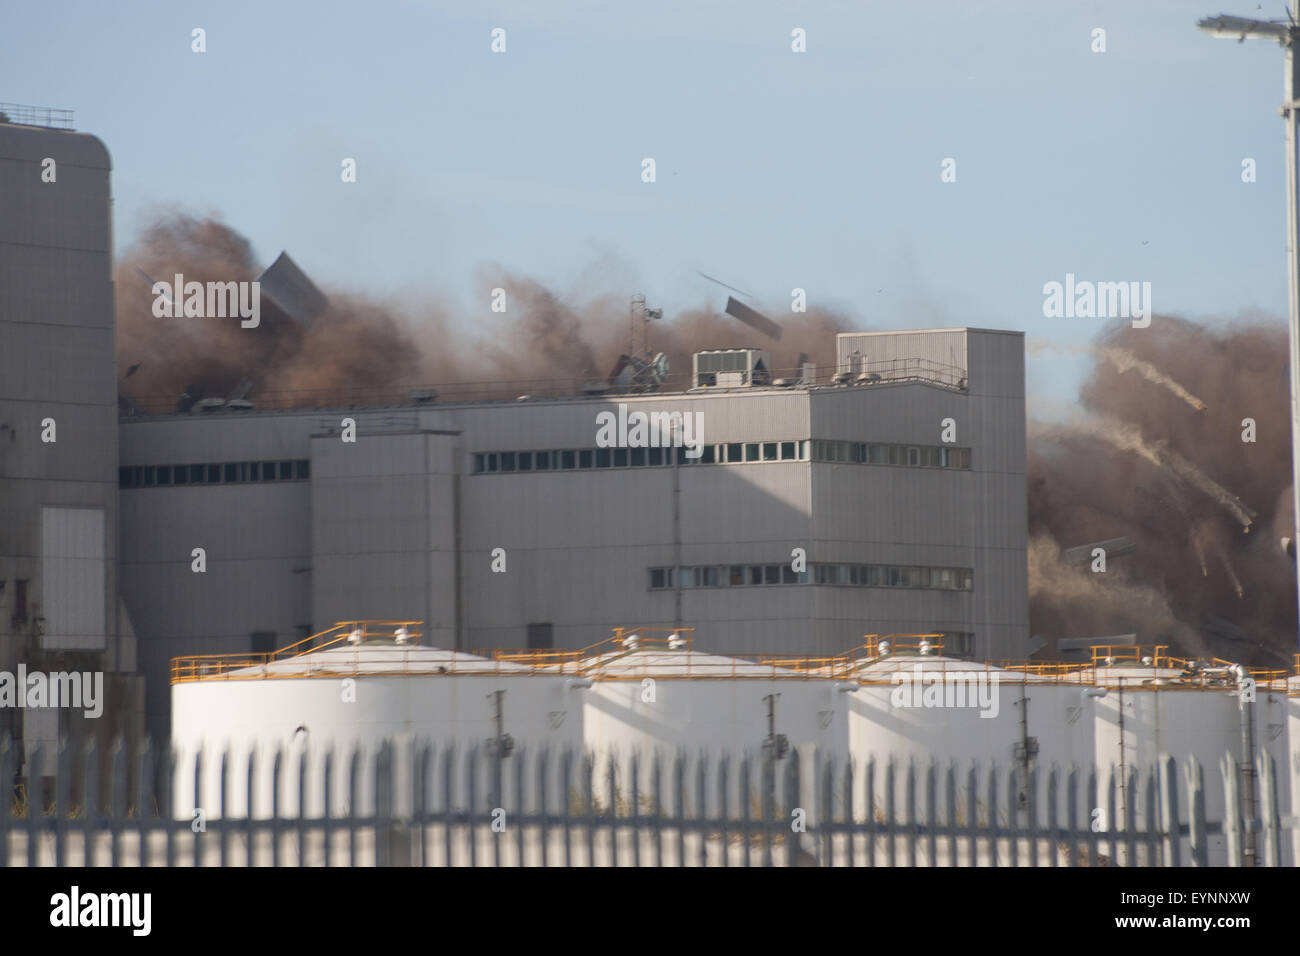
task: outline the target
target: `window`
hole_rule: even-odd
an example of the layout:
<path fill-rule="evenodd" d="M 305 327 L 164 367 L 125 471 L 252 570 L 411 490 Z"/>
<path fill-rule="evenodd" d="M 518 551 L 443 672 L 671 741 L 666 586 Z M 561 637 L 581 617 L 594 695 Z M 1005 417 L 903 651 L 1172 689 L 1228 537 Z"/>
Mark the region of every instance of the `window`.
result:
<path fill-rule="evenodd" d="M 745 443 L 745 462 L 751 462 L 758 461 L 760 448 L 759 443 Z"/>
<path fill-rule="evenodd" d="M 632 467 L 645 467 L 647 458 L 647 449 L 644 447 L 635 447 L 630 450 L 629 460 Z"/>
<path fill-rule="evenodd" d="M 614 467 L 627 467 L 629 459 L 628 449 L 622 448 L 616 448 L 613 452 L 613 463 Z"/>
<path fill-rule="evenodd" d="M 578 467 L 582 469 L 592 469 L 594 458 L 592 450 L 579 450 L 578 455 Z"/>
<path fill-rule="evenodd" d="M 709 567 L 697 568 L 697 582 L 698 586 L 709 587 L 717 587 L 719 582 L 719 569 L 715 566 L 707 566 Z"/>
<path fill-rule="evenodd" d="M 782 584 L 798 584 L 798 575 L 789 564 L 781 566 L 782 570 Z"/>
<path fill-rule="evenodd" d="M 796 460 L 796 443 L 792 441 L 781 443 L 781 461 Z"/>
<path fill-rule="evenodd" d="M 664 589 L 673 587 L 672 573 L 672 568 L 653 568 L 650 572 L 650 585 L 651 589 Z"/>
<path fill-rule="evenodd" d="M 155 467 L 151 466 L 145 466 L 143 469 L 143 485 L 146 487 L 152 487 L 155 485 L 156 473 Z"/>
<path fill-rule="evenodd" d="M 706 464 L 712 464 L 716 462 L 716 446 L 708 445 L 703 448 L 701 457 L 697 460 L 701 463 Z"/>
<path fill-rule="evenodd" d="M 206 466 L 206 482 L 213 484 L 220 483 L 222 479 L 221 475 L 222 471 L 222 466 L 217 464 L 210 464 Z"/>
<path fill-rule="evenodd" d="M 688 589 L 695 587 L 695 580 L 694 569 L 689 567 L 684 567 L 679 569 L 680 576 L 678 580 L 682 589 Z"/>
<path fill-rule="evenodd" d="M 527 625 L 527 649 L 549 649 L 554 647 L 553 634 L 553 623 L 531 623 Z"/>
<path fill-rule="evenodd" d="M 743 460 L 742 451 L 742 445 L 739 443 L 730 443 L 726 445 L 726 461 L 729 463 L 735 463 Z"/>
<path fill-rule="evenodd" d="M 745 570 L 744 566 L 731 566 L 729 570 L 729 584 L 732 586 L 743 586 L 745 583 Z"/>
<path fill-rule="evenodd" d="M 12 618 L 12 625 L 24 624 L 28 618 L 28 604 L 27 600 L 28 580 L 24 579 L 15 579 L 15 585 L 14 608 Z"/>
<path fill-rule="evenodd" d="M 250 638 L 250 650 L 254 653 L 268 654 L 277 650 L 276 638 L 277 636 L 276 632 L 270 631 L 256 631 L 251 633 Z"/>
<path fill-rule="evenodd" d="M 914 446 L 907 448 L 907 464 L 910 466 L 919 466 L 920 462 L 920 449 Z"/>
<path fill-rule="evenodd" d="M 922 465 L 926 467 L 938 467 L 940 464 L 939 448 L 935 447 L 927 447 L 923 450 Z"/>
<path fill-rule="evenodd" d="M 607 448 L 600 448 L 595 451 L 595 467 L 602 468 L 610 468 L 612 461 L 611 450 Z"/>
<path fill-rule="evenodd" d="M 130 488 L 134 486 L 134 481 L 135 475 L 134 470 L 130 467 L 119 468 L 119 488 Z"/>
<path fill-rule="evenodd" d="M 293 461 L 280 461 L 278 465 L 279 475 L 279 480 L 291 480 L 293 477 Z M 480 459 L 483 456 L 475 456 Z M 478 470 L 482 470 L 480 467 Z"/>
<path fill-rule="evenodd" d="M 269 461 L 262 463 L 262 480 L 267 481 L 272 481 L 277 480 L 277 475 L 278 467 L 276 462 Z"/>
<path fill-rule="evenodd" d="M 550 470 L 551 466 L 551 460 L 552 452 L 542 451 L 534 453 L 537 471 L 543 471 Z"/>
<path fill-rule="evenodd" d="M 764 461 L 773 461 L 778 460 L 778 444 L 774 442 L 763 443 L 762 450 Z"/>
<path fill-rule="evenodd" d="M 516 469 L 516 454 L 512 452 L 504 452 L 500 454 L 500 470 L 503 472 L 514 472 Z"/>
<path fill-rule="evenodd" d="M 663 449 L 659 447 L 652 447 L 648 449 L 649 466 L 659 466 L 664 464 L 664 458 Z"/>
<path fill-rule="evenodd" d="M 572 450 L 566 450 L 561 452 L 562 468 L 566 470 L 570 470 L 576 468 L 576 452 Z"/>
<path fill-rule="evenodd" d="M 763 585 L 763 568 L 760 566 L 750 566 L 750 585 Z"/>
<path fill-rule="evenodd" d="M 533 453 L 529 452 L 523 452 L 518 454 L 518 470 L 524 472 L 533 470 Z"/>
<path fill-rule="evenodd" d="M 773 585 L 780 583 L 780 571 L 781 565 L 770 565 L 764 567 L 764 584 Z"/>
<path fill-rule="evenodd" d="M 189 468 L 189 483 L 194 484 L 199 484 L 205 482 L 206 466 L 202 465 L 191 465 Z"/>
<path fill-rule="evenodd" d="M 173 480 L 174 484 L 179 485 L 187 484 L 189 477 L 189 466 L 179 465 L 173 467 Z"/>
<path fill-rule="evenodd" d="M 308 480 L 310 476 L 310 460 L 300 460 L 296 462 L 296 478 L 300 480 Z"/>

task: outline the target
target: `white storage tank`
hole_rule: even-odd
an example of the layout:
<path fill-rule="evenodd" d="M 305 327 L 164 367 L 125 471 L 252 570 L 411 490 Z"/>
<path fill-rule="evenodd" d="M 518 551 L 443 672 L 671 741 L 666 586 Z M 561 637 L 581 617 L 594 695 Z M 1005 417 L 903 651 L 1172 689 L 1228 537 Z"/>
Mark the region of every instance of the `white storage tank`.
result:
<path fill-rule="evenodd" d="M 688 758 L 684 786 L 686 812 L 721 812 L 718 756 L 731 754 L 727 781 L 727 814 L 739 817 L 743 799 L 751 817 L 757 817 L 762 806 L 764 755 L 773 755 L 778 773 L 776 803 L 785 805 L 784 769 L 797 751 L 804 787 L 800 799 L 812 820 L 815 816 L 813 793 L 815 755 L 830 758 L 842 767 L 847 757 L 847 697 L 832 678 L 753 659 L 710 654 L 692 649 L 688 629 L 616 629 L 615 637 L 571 665 L 592 683 L 583 693 L 583 728 L 585 744 L 596 755 L 596 793 L 603 803 L 608 797 L 608 752 L 614 755 L 616 799 L 630 800 L 632 754 L 639 758 L 638 789 L 643 810 L 658 804 L 671 810 L 674 791 L 674 760 L 680 754 Z M 696 759 L 705 754 L 709 760 L 703 808 L 699 804 Z M 740 757 L 750 755 L 749 788 L 741 792 Z M 657 795 L 652 788 L 651 770 L 655 755 L 660 754 L 662 771 Z"/>
<path fill-rule="evenodd" d="M 1262 672 L 1252 673 L 1227 661 L 1195 661 L 1167 656 L 1164 646 L 1098 649 L 1095 682 L 1107 691 L 1097 708 L 1096 749 L 1100 788 L 1112 769 L 1145 774 L 1152 763 L 1173 756 L 1181 768 L 1194 756 L 1205 771 L 1205 811 L 1209 820 L 1223 821 L 1227 805 L 1222 767 L 1228 762 L 1227 785 L 1235 785 L 1239 763 L 1248 740 L 1257 761 L 1262 753 L 1271 756 L 1278 770 L 1276 787 L 1281 807 L 1290 807 L 1291 781 L 1286 712 L 1288 705 L 1285 680 L 1274 680 Z M 1224 834 L 1208 834 L 1207 842 L 1210 865 L 1227 864 L 1227 843 Z M 1144 777 L 1140 777 L 1132 811 L 1142 828 L 1148 808 Z M 1115 815 L 1122 818 L 1128 811 L 1128 797 L 1116 792 Z M 1180 815 L 1188 812 L 1185 790 L 1179 790 Z M 1109 817 L 1110 800 L 1104 794 L 1099 800 Z M 1258 777 L 1254 785 L 1256 805 L 1261 797 Z M 1184 840 L 1184 853 L 1190 852 L 1190 844 Z M 1248 677 L 1254 684 L 1242 687 Z"/>
<path fill-rule="evenodd" d="M 399 644 L 390 622 L 349 622 L 313 639 L 316 649 L 261 655 L 179 658 L 173 662 L 173 744 L 178 752 L 177 815 L 189 818 L 197 805 L 210 819 L 221 816 L 219 756 L 230 745 L 225 804 L 230 815 L 244 816 L 248 791 L 248 755 L 254 747 L 258 756 L 253 793 L 253 815 L 262 819 L 272 815 L 272 757 L 279 750 L 284 754 L 279 805 L 281 815 L 299 813 L 297 778 L 300 754 L 307 753 L 306 815 L 319 815 L 324 808 L 324 754 L 329 747 L 335 752 L 329 794 L 332 814 L 369 813 L 374 809 L 374 762 L 379 744 L 390 737 L 405 743 L 395 754 L 394 812 L 408 812 L 412 801 L 413 746 L 424 741 L 437 747 L 429 806 L 445 804 L 443 748 L 456 745 L 454 801 L 463 807 L 468 799 L 467 757 L 472 749 L 479 755 L 475 800 L 481 810 L 513 805 L 518 753 L 581 748 L 580 704 L 560 676 L 537 673 L 529 667 L 459 652 L 418 646 L 414 621 Z M 355 808 L 348 801 L 348 763 L 354 744 L 365 751 Z M 492 791 L 498 756 L 504 778 L 504 796 L 494 800 Z M 203 753 L 203 777 L 196 794 L 192 761 Z M 547 791 L 553 808 L 564 791 L 556 784 Z M 536 776 L 530 769 L 525 794 L 534 793 Z"/>

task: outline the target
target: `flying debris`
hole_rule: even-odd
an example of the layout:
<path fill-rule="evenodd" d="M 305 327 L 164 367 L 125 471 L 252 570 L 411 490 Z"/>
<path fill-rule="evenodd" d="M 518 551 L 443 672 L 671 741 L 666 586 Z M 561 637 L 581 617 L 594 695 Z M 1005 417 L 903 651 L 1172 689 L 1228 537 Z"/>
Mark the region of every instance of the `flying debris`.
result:
<path fill-rule="evenodd" d="M 258 278 L 262 294 L 268 297 L 283 313 L 301 324 L 307 324 L 325 312 L 328 306 L 328 299 L 287 254 L 283 252 Z"/>
<path fill-rule="evenodd" d="M 725 310 L 726 314 L 761 332 L 774 340 L 781 340 L 782 330 L 780 325 L 748 306 L 738 301 L 733 297 L 729 297 Z"/>
<path fill-rule="evenodd" d="M 709 281 L 729 290 L 735 292 L 748 298 L 754 298 L 751 294 L 722 282 L 719 280 L 702 272 L 697 272 L 697 274 Z"/>

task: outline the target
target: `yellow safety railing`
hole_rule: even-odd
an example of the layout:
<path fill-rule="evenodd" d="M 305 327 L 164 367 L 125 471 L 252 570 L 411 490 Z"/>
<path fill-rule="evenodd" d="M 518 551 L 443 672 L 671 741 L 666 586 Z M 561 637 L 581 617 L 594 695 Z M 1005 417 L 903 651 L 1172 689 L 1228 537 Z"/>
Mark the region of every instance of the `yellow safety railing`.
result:
<path fill-rule="evenodd" d="M 212 680 L 252 680 L 334 676 L 528 673 L 578 676 L 604 681 L 659 679 L 837 679 L 868 685 L 895 683 L 898 675 L 923 662 L 927 673 L 997 673 L 999 682 L 1052 682 L 1096 686 L 1112 683 L 1107 669 L 1121 665 L 1179 672 L 1142 678 L 1132 689 L 1185 689 L 1222 690 L 1231 684 L 1231 662 L 1216 658 L 1196 660 L 1169 655 L 1167 645 L 1106 645 L 1093 647 L 1091 662 L 998 661 L 994 662 L 949 661 L 942 658 L 943 644 L 941 633 L 864 634 L 864 643 L 838 655 L 724 654 L 703 662 L 695 654 L 633 656 L 636 651 L 693 650 L 695 628 L 615 627 L 611 637 L 578 650 L 496 649 L 486 660 L 480 651 L 430 660 L 427 655 L 374 650 L 374 642 L 395 640 L 399 629 L 405 628 L 410 652 L 418 652 L 423 622 L 391 620 L 340 621 L 328 629 L 272 652 L 190 655 L 171 660 L 171 683 Z M 1246 668 L 1260 690 L 1300 697 L 1300 681 L 1288 681 L 1288 672 L 1278 669 Z M 307 655 L 350 644 L 350 652 L 321 659 Z M 301 666 L 273 667 L 268 666 L 301 660 Z"/>
<path fill-rule="evenodd" d="M 326 630 L 274 651 L 226 654 L 189 655 L 173 658 L 171 664 L 171 683 L 213 679 L 227 679 L 235 672 L 293 659 L 347 642 L 358 629 L 362 643 L 382 638 L 394 638 L 398 628 L 406 628 L 409 642 L 417 645 L 421 636 L 422 621 L 366 620 L 339 622 Z M 256 678 L 267 676 L 259 674 Z"/>

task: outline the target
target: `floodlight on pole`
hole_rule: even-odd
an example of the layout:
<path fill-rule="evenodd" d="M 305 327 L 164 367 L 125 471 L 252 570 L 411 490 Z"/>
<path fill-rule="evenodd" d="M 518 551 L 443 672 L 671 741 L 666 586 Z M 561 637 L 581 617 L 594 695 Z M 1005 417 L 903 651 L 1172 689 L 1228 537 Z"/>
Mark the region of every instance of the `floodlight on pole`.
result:
<path fill-rule="evenodd" d="M 1276 39 L 1285 49 L 1284 100 L 1280 113 L 1284 119 L 1286 168 L 1286 197 L 1290 396 L 1294 527 L 1300 520 L 1300 204 L 1300 165 L 1297 155 L 1300 115 L 1300 58 L 1296 54 L 1300 33 L 1295 14 L 1297 0 L 1291 0 L 1285 21 L 1249 19 L 1222 15 L 1198 21 L 1199 28 L 1216 37 L 1241 41 L 1249 38 Z M 1300 598 L 1300 564 L 1296 568 L 1298 600 Z"/>

